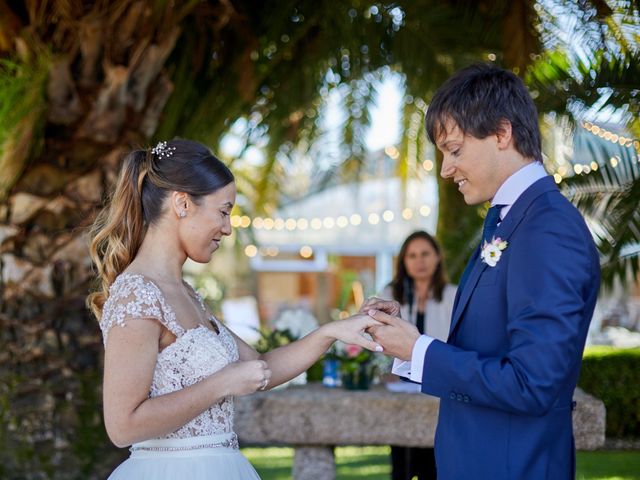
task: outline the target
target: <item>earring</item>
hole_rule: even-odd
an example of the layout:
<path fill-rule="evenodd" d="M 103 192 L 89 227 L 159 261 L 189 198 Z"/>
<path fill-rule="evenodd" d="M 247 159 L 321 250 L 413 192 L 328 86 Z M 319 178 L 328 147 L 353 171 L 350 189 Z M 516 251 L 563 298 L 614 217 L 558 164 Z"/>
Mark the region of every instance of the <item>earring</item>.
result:
<path fill-rule="evenodd" d="M 179 218 L 185 218 L 187 214 L 186 215 L 186 211 L 182 210 L 181 210 L 179 214 Z"/>

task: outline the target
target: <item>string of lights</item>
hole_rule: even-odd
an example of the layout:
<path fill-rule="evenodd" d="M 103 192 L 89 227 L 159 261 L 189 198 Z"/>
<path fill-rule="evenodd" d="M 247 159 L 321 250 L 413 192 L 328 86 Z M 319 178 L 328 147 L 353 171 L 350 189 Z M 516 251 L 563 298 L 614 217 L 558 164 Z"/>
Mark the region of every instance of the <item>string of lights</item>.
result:
<path fill-rule="evenodd" d="M 376 225 L 383 221 L 389 223 L 396 219 L 396 213 L 391 210 L 386 210 L 380 213 L 374 212 L 368 214 L 364 219 L 362 215 L 355 213 L 349 216 L 341 215 L 336 217 L 328 216 L 322 218 L 318 217 L 308 218 L 295 218 L 291 217 L 287 218 L 278 217 L 274 218 L 257 216 L 252 218 L 247 215 L 231 215 L 231 227 L 245 229 L 251 227 L 257 230 L 286 230 L 290 231 L 311 229 L 315 230 L 339 228 L 345 228 L 350 225 L 354 226 L 358 226 L 365 221 L 372 225 Z M 406 221 L 411 220 L 416 214 L 427 218 L 431 213 L 431 208 L 426 205 L 422 205 L 419 209 L 404 208 L 400 213 L 400 217 Z"/>
<path fill-rule="evenodd" d="M 590 122 L 583 122 L 581 125 L 585 130 L 598 137 L 617 145 L 628 148 L 634 148 L 636 152 L 640 152 L 640 142 L 632 138 L 617 134 Z M 595 160 L 587 164 L 583 164 L 577 163 L 572 166 L 573 171 L 576 175 L 583 174 L 588 174 L 592 171 L 598 170 L 599 166 Z M 558 185 L 569 173 L 571 168 L 561 165 L 553 175 L 555 181 Z M 611 166 L 615 168 L 620 162 L 620 155 L 613 155 L 609 160 Z"/>
<path fill-rule="evenodd" d="M 584 129 L 597 136 L 605 140 L 618 145 L 630 148 L 630 147 L 634 147 L 636 151 L 640 151 L 640 142 L 631 138 L 616 134 L 602 127 L 589 122 L 583 122 L 582 125 Z"/>

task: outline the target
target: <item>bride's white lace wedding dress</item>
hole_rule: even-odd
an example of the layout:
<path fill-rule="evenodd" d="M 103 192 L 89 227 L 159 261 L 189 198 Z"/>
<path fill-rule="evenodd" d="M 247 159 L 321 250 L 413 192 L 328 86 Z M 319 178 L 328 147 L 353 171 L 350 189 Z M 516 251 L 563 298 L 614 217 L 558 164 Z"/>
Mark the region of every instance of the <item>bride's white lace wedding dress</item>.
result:
<path fill-rule="evenodd" d="M 105 347 L 110 329 L 116 326 L 126 328 L 127 323 L 140 318 L 155 317 L 177 337 L 176 341 L 158 353 L 149 398 L 155 397 L 179 390 L 194 384 L 238 359 L 238 351 L 234 338 L 226 328 L 214 318 L 209 318 L 217 327 L 219 334 L 203 326 L 185 330 L 178 322 L 174 312 L 165 300 L 161 291 L 154 283 L 140 275 L 123 273 L 115 281 L 110 288 L 110 294 L 105 304 L 100 324 Z M 226 397 L 177 430 L 163 437 L 134 444 L 130 448 L 131 456 L 112 473 L 108 480 L 161 480 L 165 479 L 212 480 L 246 480 L 259 479 L 258 475 L 244 456 L 239 452 L 237 437 L 233 430 L 233 397 Z M 202 298 L 189 287 L 190 291 L 206 312 Z"/>

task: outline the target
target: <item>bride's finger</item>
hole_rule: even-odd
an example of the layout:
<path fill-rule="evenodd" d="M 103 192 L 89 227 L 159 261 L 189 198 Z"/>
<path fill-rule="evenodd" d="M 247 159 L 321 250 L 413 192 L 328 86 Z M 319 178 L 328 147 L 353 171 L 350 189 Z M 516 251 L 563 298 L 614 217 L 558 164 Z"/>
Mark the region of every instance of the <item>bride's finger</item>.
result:
<path fill-rule="evenodd" d="M 375 352 L 383 352 L 383 347 L 379 344 L 371 340 L 369 340 L 362 336 L 358 336 L 350 343 L 358 345 L 368 350 Z"/>
<path fill-rule="evenodd" d="M 362 325 L 373 324 L 373 325 L 381 323 L 370 316 L 368 312 L 376 309 L 369 309 L 368 311 L 362 312 L 354 315 L 345 320 L 352 325 Z M 367 327 L 362 327 L 365 328 Z"/>

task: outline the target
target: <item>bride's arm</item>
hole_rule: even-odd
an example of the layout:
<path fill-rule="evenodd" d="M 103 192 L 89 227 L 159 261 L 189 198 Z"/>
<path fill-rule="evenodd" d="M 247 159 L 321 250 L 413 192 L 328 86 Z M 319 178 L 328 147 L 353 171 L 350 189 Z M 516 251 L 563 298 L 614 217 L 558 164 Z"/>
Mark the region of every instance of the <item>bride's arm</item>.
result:
<path fill-rule="evenodd" d="M 331 322 L 323 325 L 301 339 L 263 354 L 260 354 L 234 334 L 238 345 L 239 353 L 241 360 L 264 360 L 268 364 L 272 374 L 266 389 L 272 388 L 293 378 L 305 371 L 337 340 L 352 344 L 356 344 L 373 351 L 380 349 L 379 345 L 364 337 L 360 334 L 366 329 L 380 324 L 367 315 L 356 315 L 345 320 Z"/>
<path fill-rule="evenodd" d="M 103 396 L 105 425 L 108 434 L 113 443 L 119 447 L 124 447 L 133 443 L 169 434 L 187 423 L 215 403 L 227 396 L 248 394 L 257 390 L 269 373 L 264 362 L 257 360 L 230 364 L 212 375 L 193 385 L 171 393 L 152 398 L 149 395 L 158 353 L 158 343 L 162 328 L 157 320 L 149 318 L 140 318 L 127 321 L 126 327 L 115 327 L 110 330 L 105 352 Z"/>

